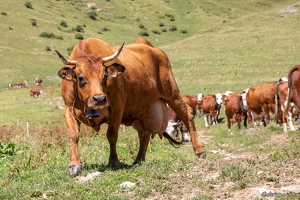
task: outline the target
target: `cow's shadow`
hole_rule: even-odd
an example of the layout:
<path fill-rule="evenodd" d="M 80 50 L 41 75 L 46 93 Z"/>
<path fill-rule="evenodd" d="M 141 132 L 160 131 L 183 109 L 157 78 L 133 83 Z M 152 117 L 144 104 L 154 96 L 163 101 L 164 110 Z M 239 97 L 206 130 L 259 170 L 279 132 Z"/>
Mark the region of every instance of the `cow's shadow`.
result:
<path fill-rule="evenodd" d="M 112 166 L 114 167 L 109 166 L 106 164 L 90 164 L 84 163 L 82 166 L 82 170 L 96 170 L 100 172 L 105 172 L 107 170 L 111 170 L 116 171 L 120 170 L 129 169 L 133 167 L 134 166 L 136 166 L 132 164 L 130 165 L 125 163 L 119 162 L 121 163 L 117 166 Z"/>
<path fill-rule="evenodd" d="M 219 118 L 218 121 L 219 125 L 221 123 L 225 123 L 224 120 L 226 118 Z"/>

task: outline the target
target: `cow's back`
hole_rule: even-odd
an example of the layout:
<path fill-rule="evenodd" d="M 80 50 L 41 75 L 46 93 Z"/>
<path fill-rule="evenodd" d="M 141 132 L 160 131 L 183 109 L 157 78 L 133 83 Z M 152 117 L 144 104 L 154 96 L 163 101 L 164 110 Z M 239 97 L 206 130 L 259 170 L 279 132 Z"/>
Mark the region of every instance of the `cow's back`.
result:
<path fill-rule="evenodd" d="M 204 96 L 202 100 L 202 110 L 204 113 L 208 113 L 211 111 L 209 110 L 214 110 L 216 106 L 216 104 L 217 104 L 215 95 L 206 95 L 208 96 Z"/>
<path fill-rule="evenodd" d="M 232 114 L 232 115 L 236 113 L 241 113 L 241 107 L 240 96 L 238 95 L 230 95 L 225 101 L 225 111 L 226 115 L 229 114 L 229 115 Z"/>
<path fill-rule="evenodd" d="M 266 104 L 275 103 L 276 83 L 277 82 L 268 82 L 264 84 L 259 86 L 254 87 L 250 87 L 246 95 L 246 98 L 249 105 L 253 107 L 258 107 L 264 105 L 262 104 Z"/>
<path fill-rule="evenodd" d="M 161 50 L 143 42 L 141 43 L 135 43 L 124 46 L 122 52 L 118 57 L 119 60 L 126 68 L 123 74 L 117 78 L 124 88 L 120 90 L 112 90 L 111 96 L 120 96 L 125 91 L 124 97 L 126 103 L 123 115 L 123 121 L 131 121 L 137 118 L 142 118 L 144 114 L 146 114 L 152 105 L 160 98 L 167 100 L 172 96 L 172 92 L 179 92 L 179 90 L 175 91 L 171 88 L 178 88 L 172 73 L 170 62 L 166 54 Z M 111 47 L 115 51 L 117 47 Z M 111 102 L 116 100 L 111 98 Z M 113 104 L 118 104 L 118 102 L 113 102 Z M 108 80 L 108 86 L 110 81 Z M 143 106 L 147 104 L 147 107 Z M 143 107 L 143 110 L 139 109 Z"/>

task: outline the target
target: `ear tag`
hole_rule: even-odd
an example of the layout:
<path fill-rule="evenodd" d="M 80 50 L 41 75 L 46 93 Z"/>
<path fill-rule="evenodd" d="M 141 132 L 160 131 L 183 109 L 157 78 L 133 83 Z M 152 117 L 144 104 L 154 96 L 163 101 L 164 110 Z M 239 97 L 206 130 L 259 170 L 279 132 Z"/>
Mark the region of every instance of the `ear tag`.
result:
<path fill-rule="evenodd" d="M 87 111 L 86 118 L 91 119 L 96 118 L 100 116 L 100 112 L 99 114 L 98 110 L 88 108 Z"/>

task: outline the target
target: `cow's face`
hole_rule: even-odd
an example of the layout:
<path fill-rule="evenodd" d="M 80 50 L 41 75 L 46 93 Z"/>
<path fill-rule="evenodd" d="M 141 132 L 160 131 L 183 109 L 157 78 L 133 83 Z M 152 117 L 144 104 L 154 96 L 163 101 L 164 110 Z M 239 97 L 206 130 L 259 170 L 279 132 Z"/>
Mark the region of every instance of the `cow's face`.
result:
<path fill-rule="evenodd" d="M 170 136 L 175 137 L 178 135 L 178 126 L 180 126 L 180 123 L 171 121 L 168 121 L 168 125 L 165 132 L 167 132 Z"/>
<path fill-rule="evenodd" d="M 107 79 L 115 78 L 120 75 L 125 71 L 125 67 L 117 61 L 116 57 L 109 57 L 109 59 L 93 56 L 88 55 L 81 57 L 76 60 L 69 61 L 62 58 L 64 63 L 68 65 L 72 64 L 75 65 L 71 68 L 67 67 L 62 68 L 58 73 L 59 77 L 65 80 L 74 82 L 74 89 L 76 98 L 84 104 L 89 108 L 97 109 L 98 108 L 100 109 L 104 107 L 109 105 L 109 101 L 107 97 Z M 60 53 L 57 54 L 62 57 Z"/>
<path fill-rule="evenodd" d="M 244 90 L 240 95 L 241 95 L 242 103 L 244 107 L 247 107 L 247 104 L 246 95 L 248 91 L 248 88 Z"/>
<path fill-rule="evenodd" d="M 221 105 L 223 101 L 222 95 L 219 93 L 217 93 L 216 96 L 216 100 L 217 104 Z"/>
<path fill-rule="evenodd" d="M 201 93 L 200 92 L 197 96 L 198 100 L 199 103 L 203 98 L 205 96 Z"/>

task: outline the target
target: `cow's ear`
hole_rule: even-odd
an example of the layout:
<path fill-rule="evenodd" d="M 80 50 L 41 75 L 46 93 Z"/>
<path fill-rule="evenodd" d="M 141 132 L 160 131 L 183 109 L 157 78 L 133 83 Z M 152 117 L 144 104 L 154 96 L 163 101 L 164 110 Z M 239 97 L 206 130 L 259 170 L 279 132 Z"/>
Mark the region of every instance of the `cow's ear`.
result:
<path fill-rule="evenodd" d="M 125 67 L 122 65 L 115 63 L 114 64 L 109 66 L 108 68 L 107 66 L 107 73 L 109 76 L 110 77 L 114 78 L 120 75 L 125 71 Z"/>
<path fill-rule="evenodd" d="M 66 67 L 62 68 L 60 71 L 59 69 L 58 75 L 59 77 L 65 80 L 69 81 L 73 81 L 74 77 L 74 73 L 73 69 Z"/>

